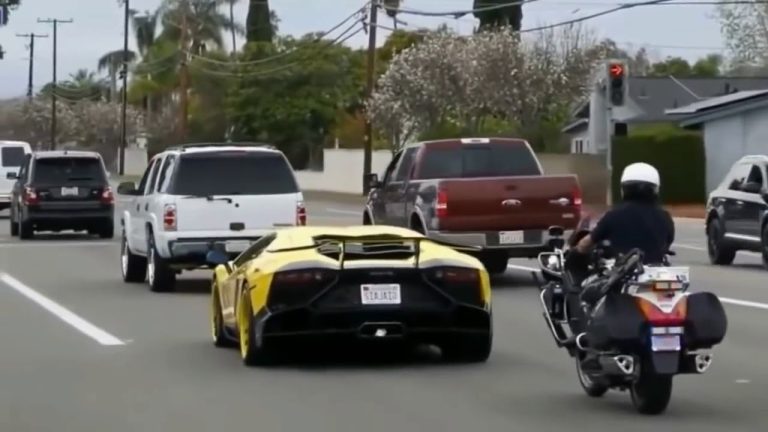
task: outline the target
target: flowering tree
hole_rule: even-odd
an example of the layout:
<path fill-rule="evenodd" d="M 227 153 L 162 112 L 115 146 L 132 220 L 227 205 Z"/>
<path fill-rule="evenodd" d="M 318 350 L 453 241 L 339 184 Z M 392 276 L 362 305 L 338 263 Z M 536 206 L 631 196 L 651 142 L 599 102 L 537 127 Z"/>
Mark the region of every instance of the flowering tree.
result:
<path fill-rule="evenodd" d="M 768 3 L 749 3 L 747 4 L 720 4 L 717 9 L 721 24 L 721 32 L 724 38 L 726 46 L 730 52 L 733 61 L 736 65 L 753 66 L 768 66 Z"/>
<path fill-rule="evenodd" d="M 18 104 L 15 111 L 20 120 L 22 129 L 23 139 L 41 149 L 45 149 L 50 148 L 51 143 L 52 109 L 50 98 L 42 96 L 29 101 Z M 60 103 L 56 105 L 56 140 L 57 144 L 68 141 L 72 138 L 72 134 L 74 122 L 73 112 L 68 104 Z"/>
<path fill-rule="evenodd" d="M 80 147 L 100 152 L 105 161 L 114 161 L 121 141 L 121 106 L 117 104 L 104 102 L 80 101 L 72 105 L 73 119 L 73 134 L 72 138 Z M 135 137 L 143 126 L 143 117 L 140 111 L 129 105 L 126 114 L 126 129 L 128 141 L 132 141 L 131 137 Z"/>
<path fill-rule="evenodd" d="M 456 124 L 468 131 L 477 131 L 484 119 L 491 117 L 501 118 L 521 126 L 527 136 L 546 122 L 563 122 L 570 106 L 585 94 L 590 75 L 604 51 L 592 34 L 578 25 L 540 32 L 530 38 L 520 38 L 519 34 L 510 29 L 482 32 L 470 37 L 459 36 L 449 32 L 440 32 L 428 35 L 424 41 L 400 53 L 377 83 L 377 89 L 367 106 L 368 114 L 375 127 L 392 138 L 395 145 L 402 144 L 394 137 L 406 138 L 445 122 Z"/>

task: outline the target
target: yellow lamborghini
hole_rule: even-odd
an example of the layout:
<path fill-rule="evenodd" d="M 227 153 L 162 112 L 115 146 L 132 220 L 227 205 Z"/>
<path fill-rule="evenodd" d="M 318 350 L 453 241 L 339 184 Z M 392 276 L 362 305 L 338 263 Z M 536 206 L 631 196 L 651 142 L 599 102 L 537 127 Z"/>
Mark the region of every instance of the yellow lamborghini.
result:
<path fill-rule="evenodd" d="M 206 255 L 212 268 L 211 322 L 213 341 L 216 346 L 238 346 L 245 365 L 264 364 L 275 359 L 275 354 L 282 348 L 296 347 L 306 340 L 369 341 L 394 341 L 417 344 L 430 344 L 440 346 L 444 359 L 466 362 L 485 362 L 492 349 L 491 289 L 488 273 L 477 259 L 461 252 L 452 246 L 436 242 L 408 229 L 377 225 L 373 226 L 333 227 L 302 226 L 279 229 L 259 239 L 233 260 L 221 251 L 213 250 Z"/>

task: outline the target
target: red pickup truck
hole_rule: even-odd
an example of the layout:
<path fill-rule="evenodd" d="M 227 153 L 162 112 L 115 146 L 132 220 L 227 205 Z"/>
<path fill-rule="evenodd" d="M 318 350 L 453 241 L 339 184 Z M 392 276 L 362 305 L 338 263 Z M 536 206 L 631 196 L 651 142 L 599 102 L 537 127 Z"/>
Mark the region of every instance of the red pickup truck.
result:
<path fill-rule="evenodd" d="M 580 218 L 582 201 L 580 187 L 576 175 L 544 175 L 541 165 L 527 142 L 521 139 L 491 138 L 469 138 L 431 141 L 412 144 L 396 153 L 380 180 L 377 174 L 370 174 L 365 180 L 371 188 L 363 215 L 363 224 L 381 224 L 408 227 L 437 240 L 482 248 L 476 254 L 491 274 L 504 273 L 510 258 L 534 258 L 542 251 L 550 250 L 548 228 L 557 224 L 567 230 L 575 228 Z"/>

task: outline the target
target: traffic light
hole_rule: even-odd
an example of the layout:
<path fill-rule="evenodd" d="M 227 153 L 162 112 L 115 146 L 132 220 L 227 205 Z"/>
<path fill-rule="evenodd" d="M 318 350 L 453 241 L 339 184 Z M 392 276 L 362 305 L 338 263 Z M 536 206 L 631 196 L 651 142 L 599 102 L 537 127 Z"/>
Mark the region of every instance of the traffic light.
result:
<path fill-rule="evenodd" d="M 624 64 L 619 62 L 609 62 L 608 67 L 608 73 L 609 81 L 608 89 L 610 101 L 613 106 L 620 106 L 624 105 L 625 87 L 626 69 Z"/>

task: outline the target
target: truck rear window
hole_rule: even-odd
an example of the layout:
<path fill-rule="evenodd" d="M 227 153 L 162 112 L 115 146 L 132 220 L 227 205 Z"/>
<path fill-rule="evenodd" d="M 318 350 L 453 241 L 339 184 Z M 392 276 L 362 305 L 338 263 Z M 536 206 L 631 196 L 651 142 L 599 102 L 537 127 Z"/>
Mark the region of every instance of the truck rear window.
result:
<path fill-rule="evenodd" d="M 427 148 L 424 155 L 419 168 L 419 178 L 424 179 L 468 178 L 477 177 L 498 177 L 540 175 L 541 171 L 535 157 L 528 147 L 523 145 L 482 145 L 472 144 L 449 148 Z"/>
<path fill-rule="evenodd" d="M 58 157 L 56 158 L 41 158 L 36 160 L 32 171 L 33 177 L 33 182 L 40 184 L 66 184 L 72 182 L 97 182 L 101 183 L 106 182 L 106 175 L 100 160 L 93 157 Z"/>
<path fill-rule="evenodd" d="M 181 195 L 264 195 L 297 193 L 299 189 L 290 166 L 281 154 L 246 151 L 244 152 L 226 152 L 187 154 L 181 156 L 178 170 L 172 184 L 172 194 Z"/>
<path fill-rule="evenodd" d="M 19 167 L 23 164 L 25 157 L 25 152 L 23 147 L 17 146 L 5 146 L 0 149 L 0 161 L 3 167 Z"/>

